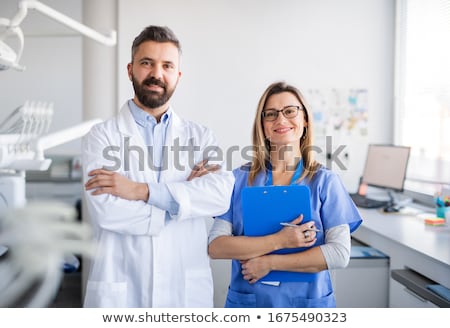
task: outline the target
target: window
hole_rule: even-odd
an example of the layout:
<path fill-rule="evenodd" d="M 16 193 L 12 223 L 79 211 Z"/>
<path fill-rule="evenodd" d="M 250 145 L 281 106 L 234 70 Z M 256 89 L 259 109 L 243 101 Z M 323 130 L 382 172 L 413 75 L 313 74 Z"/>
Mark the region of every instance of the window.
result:
<path fill-rule="evenodd" d="M 395 143 L 411 147 L 411 153 L 405 185 L 405 189 L 430 194 L 440 190 L 443 185 L 450 185 L 450 30 L 450 0 L 397 0 L 396 71 L 395 136 Z"/>

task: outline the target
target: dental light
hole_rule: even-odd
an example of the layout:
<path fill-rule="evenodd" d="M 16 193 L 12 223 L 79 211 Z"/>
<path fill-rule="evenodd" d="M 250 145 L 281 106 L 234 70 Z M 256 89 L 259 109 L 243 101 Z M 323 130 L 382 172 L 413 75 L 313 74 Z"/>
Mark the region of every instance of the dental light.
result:
<path fill-rule="evenodd" d="M 24 38 L 22 30 L 18 27 L 11 26 L 11 21 L 4 18 L 0 18 L 0 26 L 4 26 L 8 28 L 4 32 L 0 34 L 0 70 L 5 70 L 9 68 L 13 68 L 17 70 L 24 70 L 24 67 L 18 64 L 22 54 L 23 50 L 24 42 Z M 19 40 L 19 44 L 17 52 L 13 50 L 10 46 L 3 42 L 3 39 L 11 35 L 15 35 Z"/>
<path fill-rule="evenodd" d="M 67 16 L 36 0 L 24 0 L 19 3 L 19 9 L 15 16 L 10 20 L 5 18 L 0 18 L 0 27 L 5 27 L 4 31 L 0 33 L 0 70 L 6 70 L 10 68 L 13 68 L 17 70 L 24 70 L 24 67 L 19 64 L 20 59 L 22 55 L 24 46 L 24 37 L 20 25 L 28 13 L 28 9 L 33 9 L 55 20 L 80 33 L 98 42 L 108 46 L 112 46 L 116 45 L 117 41 L 116 31 L 111 31 L 109 36 L 105 36 Z M 13 50 L 4 40 L 11 36 L 15 36 L 18 40 L 18 46 L 16 50 Z"/>

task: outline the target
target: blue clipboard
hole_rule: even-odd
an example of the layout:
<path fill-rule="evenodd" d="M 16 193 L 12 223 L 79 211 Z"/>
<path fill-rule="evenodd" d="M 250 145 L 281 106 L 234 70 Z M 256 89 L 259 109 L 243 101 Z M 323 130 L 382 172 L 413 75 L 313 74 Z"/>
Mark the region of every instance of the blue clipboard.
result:
<path fill-rule="evenodd" d="M 261 236 L 274 233 L 282 229 L 281 222 L 289 222 L 293 220 L 301 214 L 304 216 L 302 222 L 303 223 L 311 221 L 311 199 L 309 186 L 301 185 L 291 185 L 287 186 L 265 186 L 249 187 L 243 188 L 241 196 L 242 200 L 244 235 L 249 236 Z M 272 271 L 260 281 L 279 281 L 283 282 L 304 281 L 313 281 L 317 274 L 313 273 L 290 272 L 284 271 Z M 302 251 L 308 248 L 292 248 L 290 249 L 284 249 L 273 253 L 284 254 Z"/>

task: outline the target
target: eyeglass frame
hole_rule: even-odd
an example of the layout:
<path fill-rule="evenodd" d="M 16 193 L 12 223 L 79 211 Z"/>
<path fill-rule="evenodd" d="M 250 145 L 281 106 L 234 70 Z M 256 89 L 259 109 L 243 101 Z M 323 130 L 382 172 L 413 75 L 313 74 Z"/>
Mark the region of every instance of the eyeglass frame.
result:
<path fill-rule="evenodd" d="M 271 108 L 262 110 L 261 113 L 261 117 L 263 121 L 269 122 L 273 122 L 277 120 L 279 116 L 280 112 L 286 119 L 292 119 L 298 116 L 299 111 L 304 109 L 303 107 L 295 105 L 289 105 L 287 106 L 286 106 L 281 109 L 277 109 Z M 296 108 L 296 112 L 295 116 L 291 117 L 287 117 L 284 112 L 287 108 L 292 108 L 290 107 L 294 107 Z M 276 117 L 272 120 L 267 120 L 264 113 L 268 111 L 275 111 L 276 113 Z"/>

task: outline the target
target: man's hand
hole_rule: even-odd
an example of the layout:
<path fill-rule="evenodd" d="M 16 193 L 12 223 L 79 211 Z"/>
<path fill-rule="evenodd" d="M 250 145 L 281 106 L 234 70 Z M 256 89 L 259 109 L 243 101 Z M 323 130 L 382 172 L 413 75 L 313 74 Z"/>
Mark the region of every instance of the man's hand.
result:
<path fill-rule="evenodd" d="M 204 175 L 209 173 L 214 172 L 220 169 L 220 165 L 214 164 L 210 165 L 209 163 L 208 165 L 208 159 L 204 159 L 199 163 L 195 165 L 191 173 L 187 179 L 187 181 L 190 181 L 197 177 L 200 177 Z"/>
<path fill-rule="evenodd" d="M 128 200 L 140 200 L 147 201 L 149 197 L 148 185 L 145 183 L 141 183 L 135 182 L 118 173 L 102 169 L 95 169 L 87 174 L 91 177 L 85 184 L 85 190 L 93 190 L 92 195 L 110 194 Z"/>

